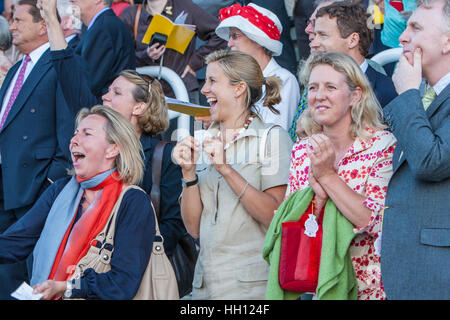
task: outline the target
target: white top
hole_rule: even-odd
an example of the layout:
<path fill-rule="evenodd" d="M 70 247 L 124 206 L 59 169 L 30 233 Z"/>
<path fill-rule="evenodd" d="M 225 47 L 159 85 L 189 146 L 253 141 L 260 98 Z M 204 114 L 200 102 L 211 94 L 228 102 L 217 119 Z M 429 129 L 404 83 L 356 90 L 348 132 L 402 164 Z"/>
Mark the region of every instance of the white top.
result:
<path fill-rule="evenodd" d="M 363 63 L 360 66 L 360 68 L 364 74 L 367 70 L 369 65 L 367 59 L 365 59 Z"/>
<path fill-rule="evenodd" d="M 263 106 L 263 104 L 265 93 L 265 86 L 263 86 L 263 98 L 255 104 L 255 106 L 260 115 L 262 120 L 266 123 L 273 123 L 279 125 L 287 131 L 292 123 L 300 97 L 300 88 L 296 77 L 290 72 L 287 69 L 283 68 L 272 58 L 266 67 L 263 71 L 263 74 L 265 78 L 272 76 L 278 76 L 282 81 L 280 93 L 281 97 L 281 102 L 274 106 L 280 113 L 279 115 L 275 114 L 268 108 Z"/>

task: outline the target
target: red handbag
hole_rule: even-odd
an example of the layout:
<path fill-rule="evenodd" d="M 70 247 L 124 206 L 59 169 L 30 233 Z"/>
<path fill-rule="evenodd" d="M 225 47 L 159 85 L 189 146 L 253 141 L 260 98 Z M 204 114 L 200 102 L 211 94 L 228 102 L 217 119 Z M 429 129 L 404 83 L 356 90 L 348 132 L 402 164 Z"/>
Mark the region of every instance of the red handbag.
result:
<path fill-rule="evenodd" d="M 309 215 L 313 213 L 314 205 L 313 200 L 310 205 L 298 221 L 282 222 L 282 231 L 280 261 L 279 266 L 279 282 L 281 287 L 286 290 L 297 292 L 315 292 L 317 287 L 321 253 L 323 228 L 322 228 L 324 208 L 320 214 L 315 224 L 312 220 L 316 220 Z M 311 223 L 313 224 L 313 230 L 310 229 Z"/>

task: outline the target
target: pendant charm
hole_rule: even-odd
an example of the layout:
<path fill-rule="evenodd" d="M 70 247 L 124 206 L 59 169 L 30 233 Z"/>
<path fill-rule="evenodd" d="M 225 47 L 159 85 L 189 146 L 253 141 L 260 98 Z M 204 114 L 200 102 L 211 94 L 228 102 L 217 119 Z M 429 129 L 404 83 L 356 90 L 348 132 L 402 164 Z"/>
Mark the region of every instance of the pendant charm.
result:
<path fill-rule="evenodd" d="M 309 237 L 315 237 L 319 227 L 317 223 L 316 216 L 313 214 L 309 214 L 309 218 L 305 221 L 305 229 L 304 234 L 308 236 Z"/>

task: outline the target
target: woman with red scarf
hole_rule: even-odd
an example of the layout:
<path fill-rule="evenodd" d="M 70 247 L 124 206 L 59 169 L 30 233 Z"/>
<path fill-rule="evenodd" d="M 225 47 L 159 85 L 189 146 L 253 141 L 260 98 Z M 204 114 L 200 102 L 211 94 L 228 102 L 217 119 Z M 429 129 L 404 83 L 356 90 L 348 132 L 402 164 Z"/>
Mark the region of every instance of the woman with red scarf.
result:
<path fill-rule="evenodd" d="M 139 183 L 143 175 L 143 164 L 140 144 L 133 127 L 122 115 L 108 107 L 96 106 L 90 110 L 86 109 L 81 110 L 77 119 L 77 127 L 69 145 L 75 174 L 70 178 L 59 180 L 46 190 L 29 212 L 0 236 L 0 263 L 10 263 L 25 259 L 32 251 L 33 261 L 31 281 L 35 294 L 43 294 L 42 299 L 71 298 L 98 299 L 132 299 L 136 294 L 150 257 L 155 230 L 154 214 L 148 195 L 140 189 L 129 189 L 124 193 L 119 208 L 113 209 L 123 189 L 127 186 Z M 95 239 L 104 229 L 113 211 L 116 212 L 114 243 L 114 248 L 104 247 L 104 252 L 110 255 L 111 270 L 100 274 L 88 268 L 81 273 L 81 277 L 75 280 L 73 275 L 75 270 L 79 269 L 79 263 L 92 245 L 98 247 L 99 243 Z"/>

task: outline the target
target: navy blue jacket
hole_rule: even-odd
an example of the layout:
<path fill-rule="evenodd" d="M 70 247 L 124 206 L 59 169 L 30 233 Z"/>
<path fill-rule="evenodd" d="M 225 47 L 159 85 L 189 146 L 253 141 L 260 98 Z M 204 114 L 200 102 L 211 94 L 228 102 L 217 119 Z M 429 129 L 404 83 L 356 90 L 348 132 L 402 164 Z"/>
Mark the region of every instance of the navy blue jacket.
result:
<path fill-rule="evenodd" d="M 117 215 L 114 242 L 114 252 L 111 258 L 111 271 L 99 275 L 92 269 L 86 269 L 80 281 L 80 288 L 75 288 L 72 292 L 72 298 L 98 299 L 132 299 L 136 294 L 149 260 L 155 235 L 155 220 L 148 195 L 137 189 L 130 189 L 124 195 Z M 49 187 L 27 213 L 0 236 L 0 264 L 17 262 L 26 259 L 33 250 L 36 243 L 39 239 L 50 209 L 58 195 L 71 178 L 65 178 L 59 180 Z"/>
<path fill-rule="evenodd" d="M 377 71 L 369 65 L 365 73 L 371 84 L 373 90 L 382 108 L 383 108 L 396 97 L 398 96 L 391 78 Z"/>
<path fill-rule="evenodd" d="M 134 43 L 132 38 L 124 23 L 116 16 L 112 10 L 107 10 L 98 16 L 91 28 L 83 34 L 80 42 L 74 51 L 78 58 L 79 68 L 85 72 L 78 74 L 63 74 L 62 77 L 67 77 L 66 81 L 70 81 L 74 84 L 80 83 L 80 81 L 87 81 L 94 95 L 99 98 L 106 92 L 108 87 L 121 71 L 127 69 L 135 69 L 135 60 Z M 80 78 L 83 73 L 84 77 Z"/>
<path fill-rule="evenodd" d="M 54 181 L 66 175 L 66 170 L 70 165 L 69 144 L 70 138 L 73 134 L 74 120 L 72 113 L 70 113 L 58 82 L 50 58 L 50 52 L 48 49 L 38 61 L 24 83 L 13 105 L 0 134 L 0 140 L 2 180 L 4 197 L 4 210 L 21 208 L 33 204 L 39 196 L 49 184 L 48 179 Z M 22 61 L 18 61 L 8 72 L 0 90 L 0 103 L 4 101 L 5 94 Z"/>

